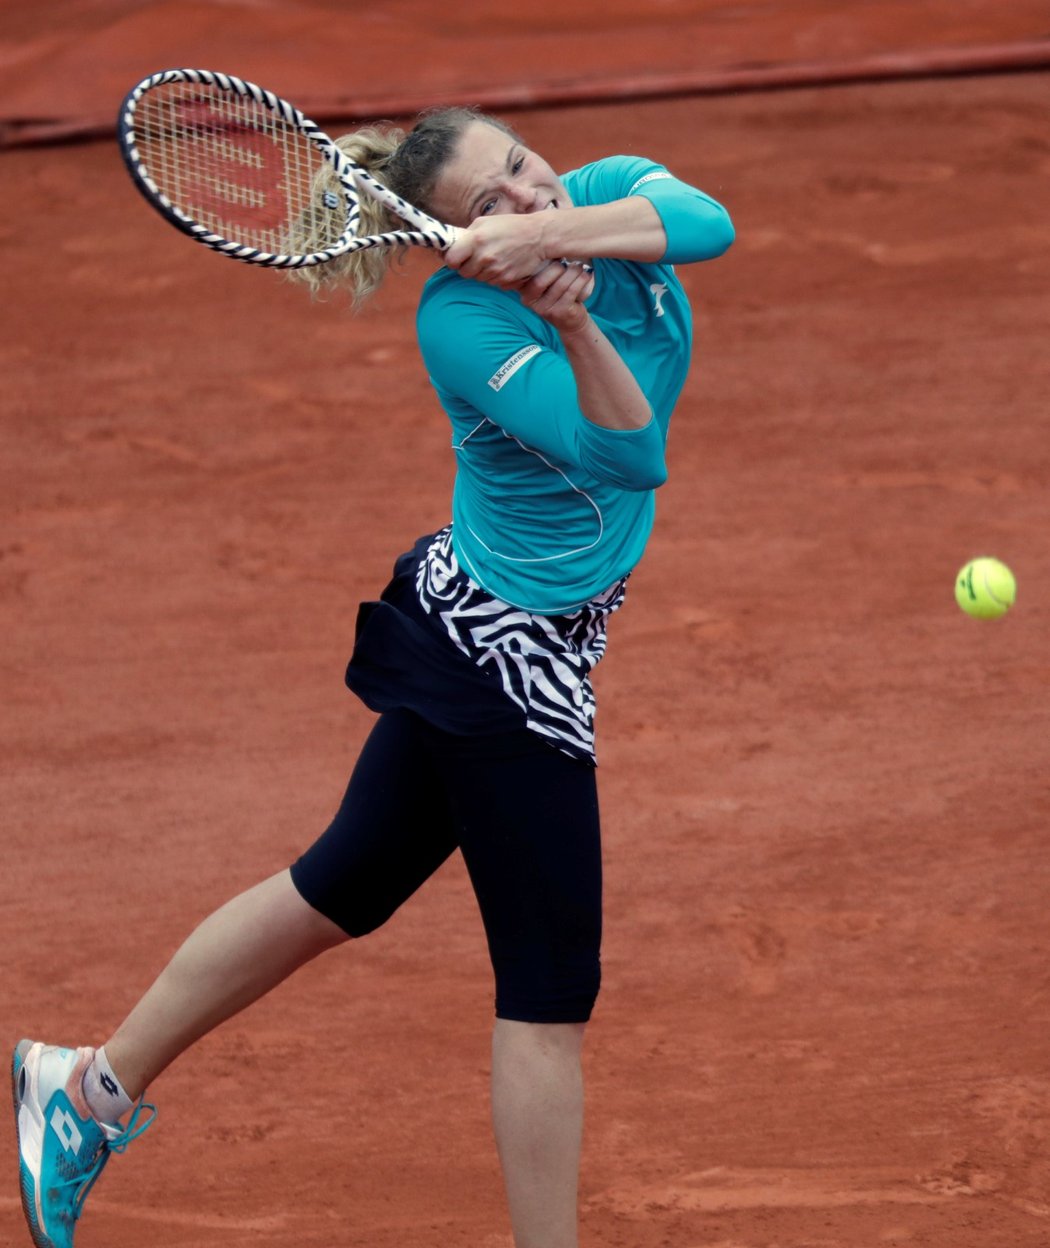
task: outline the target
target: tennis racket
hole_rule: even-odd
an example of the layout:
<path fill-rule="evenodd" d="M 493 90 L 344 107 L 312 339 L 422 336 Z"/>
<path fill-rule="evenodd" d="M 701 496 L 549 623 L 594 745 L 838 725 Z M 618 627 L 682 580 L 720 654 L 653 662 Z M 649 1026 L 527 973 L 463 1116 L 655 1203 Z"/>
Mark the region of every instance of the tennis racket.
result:
<path fill-rule="evenodd" d="M 458 231 L 407 203 L 343 153 L 325 133 L 293 105 L 261 87 L 231 75 L 199 69 L 173 69 L 149 75 L 128 93 L 119 112 L 118 137 L 125 163 L 136 186 L 164 218 L 202 244 L 236 260 L 285 270 L 320 264 L 354 251 L 377 247 L 419 246 L 445 250 L 454 242 Z M 361 194 L 374 198 L 411 228 L 366 236 L 359 236 Z M 338 180 L 316 198 L 312 188 L 329 165 Z"/>

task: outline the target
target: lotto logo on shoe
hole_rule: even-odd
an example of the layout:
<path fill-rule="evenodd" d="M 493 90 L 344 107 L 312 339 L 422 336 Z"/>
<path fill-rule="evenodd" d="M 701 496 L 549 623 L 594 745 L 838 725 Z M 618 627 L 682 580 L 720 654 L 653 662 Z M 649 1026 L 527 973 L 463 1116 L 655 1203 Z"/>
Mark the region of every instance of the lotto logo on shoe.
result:
<path fill-rule="evenodd" d="M 84 1139 L 75 1119 L 65 1110 L 57 1105 L 50 1119 L 50 1126 L 66 1151 L 76 1156 Z"/>

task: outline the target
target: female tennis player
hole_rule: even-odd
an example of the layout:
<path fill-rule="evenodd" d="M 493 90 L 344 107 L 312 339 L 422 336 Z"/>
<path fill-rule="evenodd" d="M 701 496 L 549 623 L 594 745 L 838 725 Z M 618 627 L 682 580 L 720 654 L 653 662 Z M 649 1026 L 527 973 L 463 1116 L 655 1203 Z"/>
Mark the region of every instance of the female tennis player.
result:
<path fill-rule="evenodd" d="M 620 606 L 653 524 L 655 490 L 664 482 L 667 427 L 692 357 L 690 308 L 673 266 L 716 258 L 733 242 L 733 228 L 724 208 L 650 159 L 614 155 L 560 176 L 503 122 L 467 109 L 426 114 L 409 134 L 369 129 L 339 141 L 342 148 L 406 199 L 465 231 L 424 286 L 416 323 L 423 360 L 450 425 L 457 466 L 450 524 L 401 555 L 379 600 L 362 605 L 346 682 L 378 715 L 331 826 L 294 864 L 221 907 L 194 931 L 124 1021 L 100 1048 L 68 1049 L 21 1041 L 13 1066 L 24 1209 L 38 1248 L 70 1248 L 85 1198 L 112 1153 L 122 1151 L 154 1118 L 143 1091 L 183 1050 L 322 952 L 380 926 L 457 848 L 462 852 L 483 917 L 495 980 L 492 1092 L 494 1126 L 516 1248 L 575 1248 L 582 1116 L 581 1042 L 600 986 L 601 874 L 591 671 L 605 651 L 607 618 Z M 312 282 L 366 298 L 381 281 L 388 254 L 377 248 L 305 271 Z"/>

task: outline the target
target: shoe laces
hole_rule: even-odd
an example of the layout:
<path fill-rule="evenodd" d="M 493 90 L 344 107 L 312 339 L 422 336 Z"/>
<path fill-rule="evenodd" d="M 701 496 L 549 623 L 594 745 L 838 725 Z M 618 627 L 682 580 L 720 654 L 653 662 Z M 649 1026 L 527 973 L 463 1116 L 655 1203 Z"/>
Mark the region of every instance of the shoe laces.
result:
<path fill-rule="evenodd" d="M 79 1219 L 85 1201 L 107 1162 L 109 1153 L 123 1153 L 131 1142 L 144 1133 L 157 1117 L 156 1106 L 139 1098 L 126 1125 L 117 1130 L 103 1123 L 104 1138 L 90 1170 L 80 1176 L 65 1180 L 64 1185 L 74 1186 L 76 1190 L 73 1200 L 74 1219 Z M 144 1111 L 148 1111 L 148 1116 L 140 1122 Z M 109 1130 L 114 1130 L 114 1135 L 109 1135 Z"/>
<path fill-rule="evenodd" d="M 140 1096 L 126 1125 L 113 1137 L 106 1140 L 106 1147 L 110 1152 L 123 1153 L 131 1142 L 143 1134 L 153 1122 L 157 1115 L 156 1105 L 144 1102 Z M 139 1121 L 144 1111 L 149 1111 L 143 1122 Z"/>

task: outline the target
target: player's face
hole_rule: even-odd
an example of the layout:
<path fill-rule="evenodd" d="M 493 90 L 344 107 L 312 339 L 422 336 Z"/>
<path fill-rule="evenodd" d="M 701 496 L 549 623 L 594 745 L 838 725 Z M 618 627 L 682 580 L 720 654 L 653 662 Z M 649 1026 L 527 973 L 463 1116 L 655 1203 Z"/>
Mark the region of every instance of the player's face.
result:
<path fill-rule="evenodd" d="M 443 169 L 431 198 L 435 215 L 453 225 L 464 226 L 482 216 L 535 212 L 572 206 L 567 192 L 552 168 L 540 157 L 511 136 L 483 122 L 472 122 L 463 132 L 455 153 Z"/>

